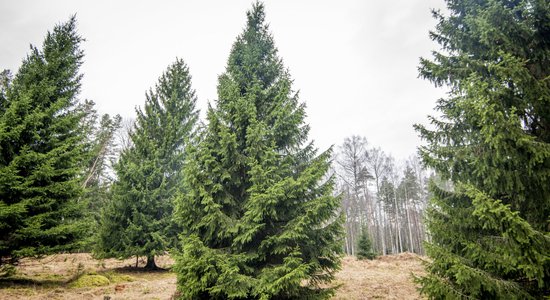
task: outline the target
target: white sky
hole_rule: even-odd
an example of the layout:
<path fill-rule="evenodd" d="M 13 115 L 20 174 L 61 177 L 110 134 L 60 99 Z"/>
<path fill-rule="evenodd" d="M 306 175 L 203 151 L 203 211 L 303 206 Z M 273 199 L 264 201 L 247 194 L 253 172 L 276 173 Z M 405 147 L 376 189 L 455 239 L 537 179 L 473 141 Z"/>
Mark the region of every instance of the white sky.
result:
<path fill-rule="evenodd" d="M 344 138 L 353 134 L 367 137 L 370 146 L 378 146 L 400 159 L 413 154 L 421 141 L 411 126 L 415 123 L 427 123 L 427 114 L 432 114 L 435 101 L 444 95 L 444 91 L 435 88 L 428 82 L 418 78 L 417 68 L 420 56 L 427 56 L 438 46 L 427 37 L 437 22 L 431 17 L 430 8 L 444 8 L 443 0 L 396 0 L 374 1 L 359 0 L 319 1 L 266 0 L 266 17 L 280 53 L 294 80 L 294 89 L 299 90 L 301 101 L 307 104 L 308 123 L 311 127 L 310 138 L 314 139 L 317 147 L 323 150 L 334 144 L 341 144 Z M 251 7 L 252 0 L 118 1 L 0 0 L 0 69 L 11 69 L 14 74 L 29 50 L 29 44 L 40 46 L 47 31 L 76 13 L 79 33 L 87 40 L 82 46 L 85 52 L 85 61 L 81 70 L 84 74 L 81 98 L 95 100 L 99 112 L 133 117 L 135 107 L 144 103 L 146 90 L 153 86 L 164 69 L 178 57 L 183 58 L 190 67 L 202 117 L 208 102 L 216 99 L 217 76 L 224 71 L 231 46 L 244 27 L 246 20 L 245 12 Z"/>

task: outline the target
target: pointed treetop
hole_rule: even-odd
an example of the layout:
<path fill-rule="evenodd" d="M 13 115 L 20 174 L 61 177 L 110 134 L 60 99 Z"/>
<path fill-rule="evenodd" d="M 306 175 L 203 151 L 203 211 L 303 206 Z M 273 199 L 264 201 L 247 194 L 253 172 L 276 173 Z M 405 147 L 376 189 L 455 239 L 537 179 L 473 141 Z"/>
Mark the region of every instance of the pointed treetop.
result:
<path fill-rule="evenodd" d="M 53 32 L 48 32 L 43 44 L 43 50 L 46 60 L 50 60 L 49 53 L 53 49 L 61 49 L 61 51 L 67 51 L 78 58 L 83 58 L 83 51 L 79 47 L 81 42 L 86 41 L 83 37 L 79 35 L 76 26 L 77 24 L 76 15 L 72 15 L 68 21 L 58 24 L 54 27 Z M 77 65 L 81 66 L 81 62 Z"/>
<path fill-rule="evenodd" d="M 243 89 L 248 89 L 253 85 L 258 83 L 264 88 L 269 86 L 285 71 L 281 59 L 277 56 L 278 51 L 276 47 L 272 36 L 269 30 L 269 26 L 265 21 L 264 3 L 259 2 L 255 2 L 251 10 L 247 11 L 247 25 L 234 43 L 228 60 L 227 71 L 231 77 L 240 83 L 244 83 Z"/>
<path fill-rule="evenodd" d="M 258 31 L 262 29 L 267 29 L 268 25 L 263 23 L 265 23 L 265 7 L 263 3 L 259 1 L 256 1 L 253 5 L 251 10 L 247 11 L 247 28 L 250 29 L 254 29 Z"/>

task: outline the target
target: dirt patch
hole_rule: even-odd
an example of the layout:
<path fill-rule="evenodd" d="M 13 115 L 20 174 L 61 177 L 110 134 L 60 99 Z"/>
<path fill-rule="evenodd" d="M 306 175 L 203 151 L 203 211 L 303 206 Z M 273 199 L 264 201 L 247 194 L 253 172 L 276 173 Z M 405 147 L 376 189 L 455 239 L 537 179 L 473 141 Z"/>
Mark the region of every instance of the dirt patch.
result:
<path fill-rule="evenodd" d="M 135 258 L 121 261 L 115 259 L 95 260 L 88 254 L 60 254 L 39 259 L 24 259 L 17 268 L 17 275 L 9 280 L 0 280 L 0 299 L 28 299 L 32 300 L 53 299 L 78 299 L 103 300 L 107 295 L 111 300 L 126 299 L 171 299 L 176 290 L 176 275 L 168 270 L 174 261 L 168 256 L 157 257 L 157 265 L 167 270 L 149 271 L 135 268 Z M 343 262 L 343 268 L 336 276 L 336 283 L 341 285 L 334 298 L 339 300 L 350 299 L 421 299 L 411 278 L 411 272 L 418 275 L 425 274 L 421 262 L 421 257 L 408 253 L 398 255 L 384 256 L 371 261 L 365 260 L 358 260 L 352 257 L 344 257 Z M 74 282 L 84 276 L 100 276 L 110 281 L 102 286 L 90 286 L 78 287 Z M 145 258 L 139 261 L 139 267 L 145 266 Z"/>

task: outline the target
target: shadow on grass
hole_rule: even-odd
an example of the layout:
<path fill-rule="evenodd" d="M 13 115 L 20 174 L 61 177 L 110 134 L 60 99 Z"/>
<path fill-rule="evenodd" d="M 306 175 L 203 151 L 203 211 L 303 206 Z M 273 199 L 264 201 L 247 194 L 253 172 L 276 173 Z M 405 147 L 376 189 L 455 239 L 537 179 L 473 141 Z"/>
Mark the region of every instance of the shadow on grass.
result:
<path fill-rule="evenodd" d="M 122 273 L 146 274 L 149 273 L 162 274 L 167 273 L 165 274 L 172 273 L 172 272 L 171 268 L 162 268 L 158 267 L 153 269 L 149 269 L 141 267 L 130 266 L 126 266 L 124 267 L 113 268 L 109 270 L 111 270 L 115 272 Z"/>
<path fill-rule="evenodd" d="M 13 276 L 11 277 L 0 277 L 0 288 L 9 288 L 20 287 L 24 288 L 29 287 L 48 287 L 46 288 L 64 287 L 67 283 L 67 278 L 57 278 L 59 277 L 51 278 L 34 278 L 19 276 Z"/>
<path fill-rule="evenodd" d="M 58 288 L 72 288 L 78 285 L 77 281 L 86 276 L 100 275 L 108 279 L 112 283 L 128 282 L 133 281 L 137 278 L 157 277 L 158 276 L 164 277 L 173 274 L 171 268 L 163 268 L 147 269 L 142 267 L 126 266 L 124 267 L 112 268 L 99 271 L 83 271 L 68 276 L 64 276 L 55 274 L 41 274 L 37 276 L 30 277 L 24 275 L 0 276 L 0 289 L 9 288 L 43 288 L 47 289 Z M 90 286 L 94 286 L 92 283 Z"/>
<path fill-rule="evenodd" d="M 133 270 L 133 268 L 119 268 L 117 269 L 112 269 L 101 271 L 84 271 L 69 276 L 65 276 L 53 274 L 42 274 L 35 277 L 30 277 L 22 275 L 17 275 L 0 277 L 0 289 L 7 288 L 34 288 L 38 287 L 43 288 L 71 288 L 79 280 L 84 277 L 99 275 L 108 279 L 112 283 L 126 282 L 135 280 L 132 277 L 124 274 L 132 273 L 137 274 L 143 271 L 143 274 L 152 273 L 156 274 L 161 273 L 167 273 L 167 270 L 144 271 L 140 270 Z"/>

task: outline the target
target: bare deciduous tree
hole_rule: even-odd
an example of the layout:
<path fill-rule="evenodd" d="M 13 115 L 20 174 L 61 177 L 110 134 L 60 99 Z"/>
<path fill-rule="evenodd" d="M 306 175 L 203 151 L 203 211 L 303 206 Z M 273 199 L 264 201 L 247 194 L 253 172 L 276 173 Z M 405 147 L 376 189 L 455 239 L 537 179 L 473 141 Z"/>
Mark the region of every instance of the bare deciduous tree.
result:
<path fill-rule="evenodd" d="M 358 136 L 353 136 L 345 139 L 344 143 L 340 146 L 335 158 L 335 167 L 334 171 L 337 176 L 339 190 L 342 195 L 342 210 L 346 218 L 346 233 L 344 250 L 348 254 L 353 256 L 356 252 L 356 244 L 362 229 L 366 229 L 373 242 L 374 250 L 381 254 L 396 253 L 408 251 L 424 254 L 423 242 L 426 238 L 425 228 L 422 220 L 428 194 L 426 190 L 426 177 L 420 161 L 416 156 L 412 156 L 402 164 L 402 168 L 397 166 L 394 159 L 380 148 L 375 147 L 367 148 L 368 144 L 366 138 Z"/>

